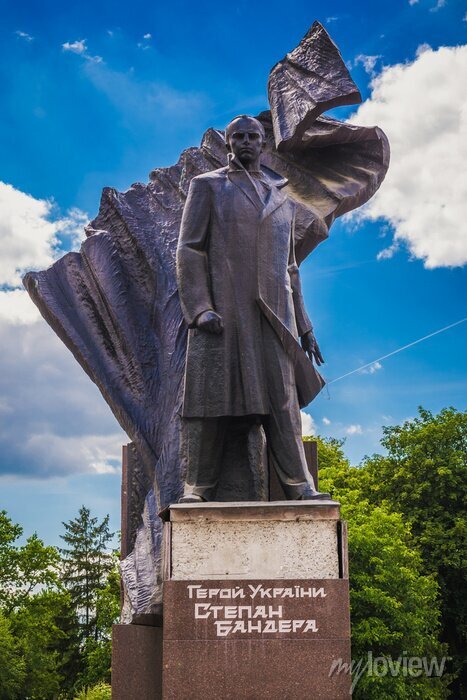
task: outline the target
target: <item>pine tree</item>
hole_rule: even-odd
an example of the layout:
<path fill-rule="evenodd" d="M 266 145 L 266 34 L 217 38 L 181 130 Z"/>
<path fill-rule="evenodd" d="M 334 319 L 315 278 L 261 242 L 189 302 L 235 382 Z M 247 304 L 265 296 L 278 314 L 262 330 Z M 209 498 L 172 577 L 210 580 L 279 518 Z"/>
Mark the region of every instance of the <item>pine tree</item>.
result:
<path fill-rule="evenodd" d="M 82 642 L 92 638 L 97 641 L 99 637 L 99 628 L 97 624 L 96 605 L 98 591 L 104 588 L 109 574 L 113 567 L 113 558 L 108 546 L 114 535 L 109 529 L 109 518 L 108 514 L 99 524 L 97 517 L 91 517 L 90 510 L 82 506 L 76 519 L 62 523 L 65 528 L 65 534 L 60 536 L 69 547 L 59 549 L 63 558 L 63 581 L 70 594 L 71 602 L 79 616 Z"/>
<path fill-rule="evenodd" d="M 71 602 L 68 590 L 57 603 L 55 610 L 55 624 L 61 633 L 55 637 L 53 647 L 57 654 L 59 663 L 58 670 L 61 676 L 60 691 L 60 698 L 72 698 L 79 689 L 79 680 L 85 668 L 81 647 L 81 630 L 77 613 Z"/>

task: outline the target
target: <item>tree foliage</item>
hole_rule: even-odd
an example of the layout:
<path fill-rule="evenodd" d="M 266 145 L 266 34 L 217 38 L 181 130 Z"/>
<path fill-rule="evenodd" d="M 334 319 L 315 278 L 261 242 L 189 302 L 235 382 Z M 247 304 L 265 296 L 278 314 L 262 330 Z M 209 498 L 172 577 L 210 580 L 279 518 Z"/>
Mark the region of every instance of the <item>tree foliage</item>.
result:
<path fill-rule="evenodd" d="M 22 527 L 12 522 L 4 510 L 0 513 L 0 700 L 34 700 L 71 699 L 82 688 L 110 678 L 110 641 L 111 625 L 118 618 L 120 591 L 115 555 L 107 551 L 107 545 L 112 535 L 108 528 L 108 516 L 100 523 L 83 507 L 77 519 L 66 525 L 66 540 L 71 547 L 64 552 L 64 562 L 56 548 L 47 546 L 34 534 L 21 545 L 17 543 L 23 532 Z M 107 686 L 97 687 L 95 698 L 107 697 Z"/>
<path fill-rule="evenodd" d="M 60 556 L 54 547 L 47 546 L 34 534 L 29 537 L 24 545 L 18 545 L 17 540 L 24 534 L 21 526 L 12 522 L 5 511 L 0 511 L 0 605 L 10 611 L 21 605 L 28 600 L 29 596 L 41 588 L 49 588 L 58 585 L 58 569 L 60 561 Z"/>
<path fill-rule="evenodd" d="M 84 667 L 80 679 L 84 686 L 93 686 L 100 681 L 110 683 L 111 671 L 111 639 L 112 625 L 118 621 L 120 613 L 120 583 L 117 560 L 114 559 L 114 568 L 110 571 L 104 588 L 98 590 L 96 594 L 96 624 L 98 632 L 97 638 L 89 637 L 85 642 L 82 652 Z"/>
<path fill-rule="evenodd" d="M 81 618 L 82 635 L 84 640 L 91 638 L 98 642 L 100 633 L 97 621 L 97 593 L 105 587 L 107 578 L 114 565 L 112 554 L 106 547 L 115 534 L 109 531 L 109 515 L 99 522 L 97 518 L 91 516 L 89 509 L 82 506 L 76 519 L 63 524 L 65 528 L 65 534 L 61 535 L 68 547 L 60 549 L 63 559 L 63 581 L 70 594 L 73 605 L 80 612 Z"/>
<path fill-rule="evenodd" d="M 342 516 L 348 523 L 351 598 L 352 656 L 355 663 L 367 663 L 369 651 L 376 657 L 385 657 L 397 661 L 404 653 L 418 657 L 436 657 L 440 659 L 446 654 L 446 649 L 438 640 L 440 612 L 437 581 L 433 575 L 426 574 L 409 525 L 399 513 L 392 512 L 383 505 L 375 506 L 370 504 L 366 491 L 366 476 L 363 470 L 351 466 L 344 456 L 341 442 L 334 440 L 318 441 L 318 450 L 320 465 L 320 487 L 341 503 Z M 381 700 L 381 698 L 434 700 L 447 697 L 448 677 L 409 677 L 402 674 L 379 677 L 364 673 L 358 683 L 353 697 L 365 700 Z"/>
<path fill-rule="evenodd" d="M 424 571 L 437 579 L 440 589 L 441 623 L 441 638 L 448 643 L 450 654 L 453 658 L 453 672 L 460 678 L 453 688 L 459 698 L 467 695 L 467 413 L 448 408 L 435 415 L 420 407 L 418 416 L 400 425 L 384 428 L 383 446 L 387 451 L 386 455 L 377 455 L 367 459 L 362 468 L 369 500 L 372 505 L 383 505 L 392 512 L 400 513 L 409 525 L 422 557 Z"/>
<path fill-rule="evenodd" d="M 59 566 L 60 558 L 55 548 L 47 546 L 33 533 L 22 546 L 17 542 L 23 533 L 22 527 L 15 525 L 3 510 L 0 515 L 0 609 L 3 629 L 1 637 L 0 656 L 2 698 L 34 698 L 38 700 L 51 698 L 58 692 L 61 678 L 57 651 L 54 647 L 61 634 L 56 622 L 57 603 L 62 595 L 59 579 Z M 8 662 L 8 656 L 14 652 L 14 662 Z"/>
<path fill-rule="evenodd" d="M 83 689 L 73 700 L 111 700 L 111 686 L 105 683 L 100 683 L 87 690 Z"/>
<path fill-rule="evenodd" d="M 48 700 L 58 694 L 61 685 L 60 662 L 56 647 L 56 641 L 64 635 L 57 625 L 56 614 L 56 609 L 60 602 L 60 598 L 63 594 L 59 592 L 44 591 L 26 600 L 21 607 L 17 608 L 11 616 L 11 627 L 19 643 L 19 651 L 25 666 L 25 674 L 22 687 L 23 697 L 41 700 Z"/>
<path fill-rule="evenodd" d="M 25 676 L 25 664 L 23 659 L 20 654 L 19 643 L 17 639 L 12 632 L 10 622 L 0 610 L 0 697 L 3 700 L 16 700 L 21 698 L 21 692 Z"/>

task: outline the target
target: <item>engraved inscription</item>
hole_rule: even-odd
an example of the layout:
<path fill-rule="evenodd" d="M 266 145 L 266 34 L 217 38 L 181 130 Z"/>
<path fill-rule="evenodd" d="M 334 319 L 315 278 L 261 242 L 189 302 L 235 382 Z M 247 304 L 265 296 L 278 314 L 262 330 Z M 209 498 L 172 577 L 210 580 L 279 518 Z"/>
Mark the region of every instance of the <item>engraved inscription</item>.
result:
<path fill-rule="evenodd" d="M 210 588 L 197 584 L 187 584 L 188 598 L 193 601 L 193 611 L 195 620 L 207 620 L 213 625 L 217 637 L 257 633 L 261 635 L 283 633 L 300 635 L 309 632 L 318 632 L 319 628 L 315 619 L 291 619 L 287 617 L 286 606 L 286 599 L 304 599 L 325 598 L 327 594 L 323 586 L 317 587 L 302 585 L 287 587 L 267 587 L 262 584 L 219 588 Z M 210 603 L 214 598 L 216 601 L 225 600 L 225 604 Z"/>

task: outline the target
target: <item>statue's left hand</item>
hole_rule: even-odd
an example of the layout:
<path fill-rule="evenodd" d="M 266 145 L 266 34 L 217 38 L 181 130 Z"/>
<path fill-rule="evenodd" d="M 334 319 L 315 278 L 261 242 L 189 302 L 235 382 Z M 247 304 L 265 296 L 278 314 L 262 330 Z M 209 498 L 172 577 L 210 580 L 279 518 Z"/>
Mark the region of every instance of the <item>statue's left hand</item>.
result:
<path fill-rule="evenodd" d="M 311 360 L 315 362 L 317 366 L 323 365 L 324 360 L 317 342 L 313 333 L 311 330 L 301 337 L 301 343 L 303 348 L 308 354 Z"/>
<path fill-rule="evenodd" d="M 196 327 L 201 331 L 210 333 L 218 335 L 223 332 L 223 324 L 222 317 L 213 310 L 207 310 L 199 315 L 196 320 Z"/>

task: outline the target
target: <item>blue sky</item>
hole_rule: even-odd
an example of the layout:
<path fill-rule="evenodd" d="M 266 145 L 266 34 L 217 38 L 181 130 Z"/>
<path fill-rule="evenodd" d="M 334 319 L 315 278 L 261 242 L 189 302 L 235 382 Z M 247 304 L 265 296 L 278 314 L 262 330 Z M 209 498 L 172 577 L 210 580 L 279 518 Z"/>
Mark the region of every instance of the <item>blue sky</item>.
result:
<path fill-rule="evenodd" d="M 304 262 L 301 272 L 306 302 L 325 358 L 325 376 L 329 381 L 467 316 L 465 264 L 467 257 L 467 137 L 467 19 L 465 3 L 454 0 L 396 0 L 384 3 L 354 2 L 186 2 L 156 3 L 84 2 L 68 5 L 56 2 L 1 3 L 0 228 L 3 261 L 0 266 L 0 503 L 29 533 L 36 529 L 48 542 L 57 542 L 61 521 L 73 518 L 82 502 L 100 516 L 110 511 L 114 529 L 119 529 L 119 452 L 125 438 L 94 386 L 24 297 L 19 280 L 23 269 L 39 269 L 76 244 L 84 221 L 96 214 L 103 186 L 125 190 L 135 181 L 146 181 L 151 168 L 173 164 L 183 149 L 198 144 L 206 127 L 219 127 L 240 112 L 256 113 L 267 108 L 266 83 L 270 68 L 297 44 L 315 19 L 320 19 L 338 45 L 362 93 L 364 106 L 335 110 L 335 116 L 385 127 L 393 148 L 390 177 L 360 217 L 337 221 L 328 240 Z M 436 411 L 447 405 L 465 408 L 466 382 L 465 362 L 467 327 L 466 322 L 331 385 L 307 410 L 318 433 L 346 439 L 345 451 L 354 463 L 378 449 L 381 427 L 415 416 L 419 404 Z"/>

